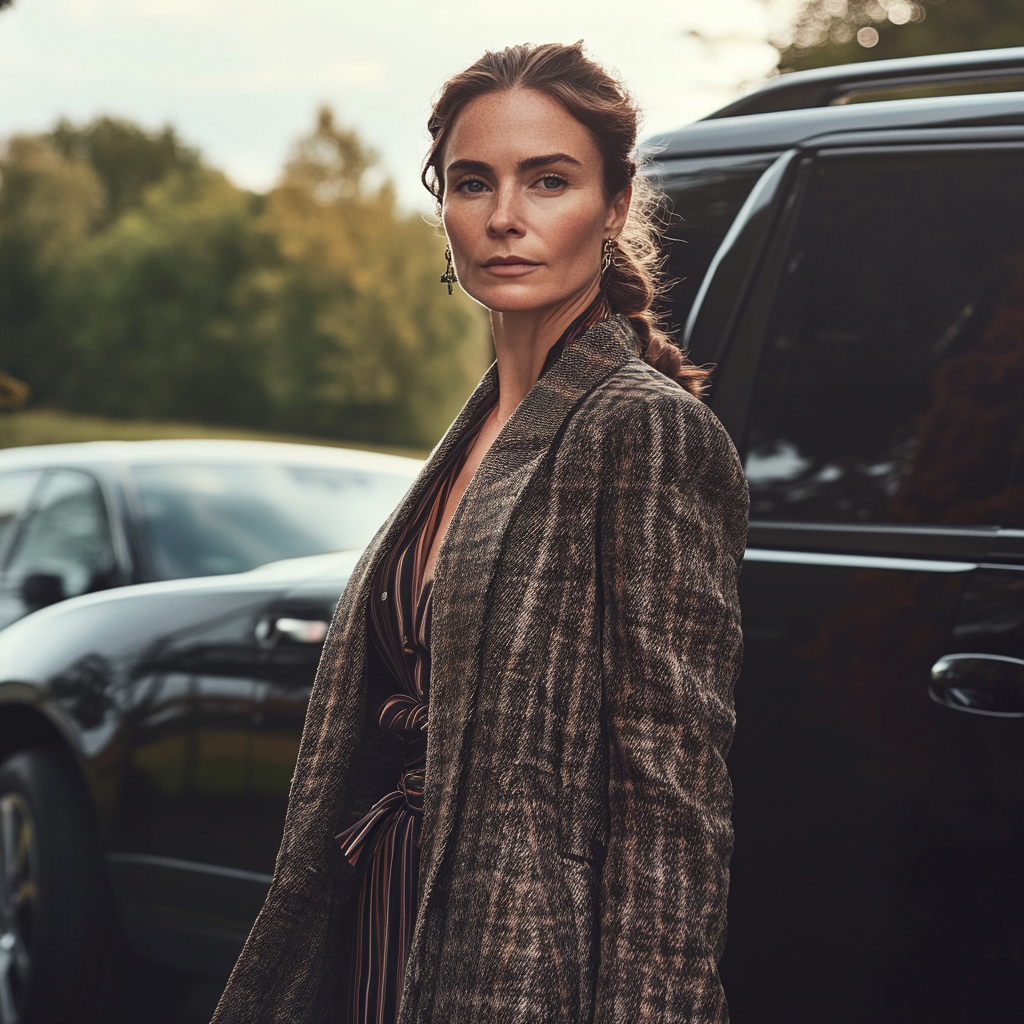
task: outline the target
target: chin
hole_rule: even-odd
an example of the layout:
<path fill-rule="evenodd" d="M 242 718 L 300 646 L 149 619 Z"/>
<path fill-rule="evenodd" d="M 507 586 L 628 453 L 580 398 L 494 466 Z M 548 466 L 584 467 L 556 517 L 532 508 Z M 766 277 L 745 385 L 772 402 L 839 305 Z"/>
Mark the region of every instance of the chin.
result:
<path fill-rule="evenodd" d="M 497 287 L 493 286 L 466 291 L 473 299 L 491 311 L 501 313 L 521 312 L 545 307 L 557 302 L 557 298 L 543 293 L 538 289 L 523 285 L 511 284 Z"/>

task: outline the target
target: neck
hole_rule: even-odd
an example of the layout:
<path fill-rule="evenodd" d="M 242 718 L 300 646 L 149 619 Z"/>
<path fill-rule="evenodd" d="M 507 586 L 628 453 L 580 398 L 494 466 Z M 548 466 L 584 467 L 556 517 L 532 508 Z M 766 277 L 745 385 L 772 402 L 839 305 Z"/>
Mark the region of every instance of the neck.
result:
<path fill-rule="evenodd" d="M 490 313 L 499 382 L 499 395 L 496 413 L 499 423 L 504 423 L 539 379 L 548 352 L 574 320 L 584 312 L 600 291 L 600 277 L 593 280 L 584 290 L 553 307 L 519 311 Z"/>

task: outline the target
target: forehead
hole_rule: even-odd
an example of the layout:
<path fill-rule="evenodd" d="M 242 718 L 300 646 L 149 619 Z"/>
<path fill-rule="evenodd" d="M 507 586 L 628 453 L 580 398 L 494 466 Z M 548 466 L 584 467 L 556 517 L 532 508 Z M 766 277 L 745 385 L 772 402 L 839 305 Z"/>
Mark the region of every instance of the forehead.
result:
<path fill-rule="evenodd" d="M 550 153 L 564 153 L 578 160 L 585 166 L 599 166 L 600 155 L 587 129 L 558 102 L 542 93 L 529 89 L 517 89 L 480 96 L 470 101 L 457 117 L 445 148 L 445 165 L 457 160 L 472 160 L 485 162 L 495 167 Z"/>

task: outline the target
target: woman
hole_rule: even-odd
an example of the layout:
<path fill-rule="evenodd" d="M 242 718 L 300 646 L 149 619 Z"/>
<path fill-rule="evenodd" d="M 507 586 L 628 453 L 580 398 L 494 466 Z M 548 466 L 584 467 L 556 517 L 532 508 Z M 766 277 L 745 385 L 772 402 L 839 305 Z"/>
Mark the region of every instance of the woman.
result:
<path fill-rule="evenodd" d="M 724 936 L 731 797 L 724 761 L 733 728 L 731 693 L 741 650 L 735 583 L 746 533 L 746 487 L 733 445 L 697 396 L 705 377 L 659 332 L 653 312 L 655 251 L 645 182 L 634 175 L 637 110 L 620 86 L 576 46 L 547 45 L 492 52 L 447 83 L 433 113 L 424 180 L 437 199 L 450 247 L 445 276 L 490 310 L 497 358 L 402 503 L 362 557 L 337 609 L 309 707 L 274 883 L 216 1014 L 215 1022 L 444 1022 L 719 1022 L 728 1018 L 716 967 Z"/>

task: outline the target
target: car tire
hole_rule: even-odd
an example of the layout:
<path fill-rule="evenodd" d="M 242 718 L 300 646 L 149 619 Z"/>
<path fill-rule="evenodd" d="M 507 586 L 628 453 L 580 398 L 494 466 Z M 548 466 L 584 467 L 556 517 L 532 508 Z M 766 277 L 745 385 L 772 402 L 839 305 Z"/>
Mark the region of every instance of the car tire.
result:
<path fill-rule="evenodd" d="M 86 786 L 68 755 L 53 749 L 31 749 L 14 754 L 0 765 L 0 1024 L 83 1024 L 94 1020 L 97 983 L 102 974 L 109 937 L 106 886 L 98 837 Z"/>

